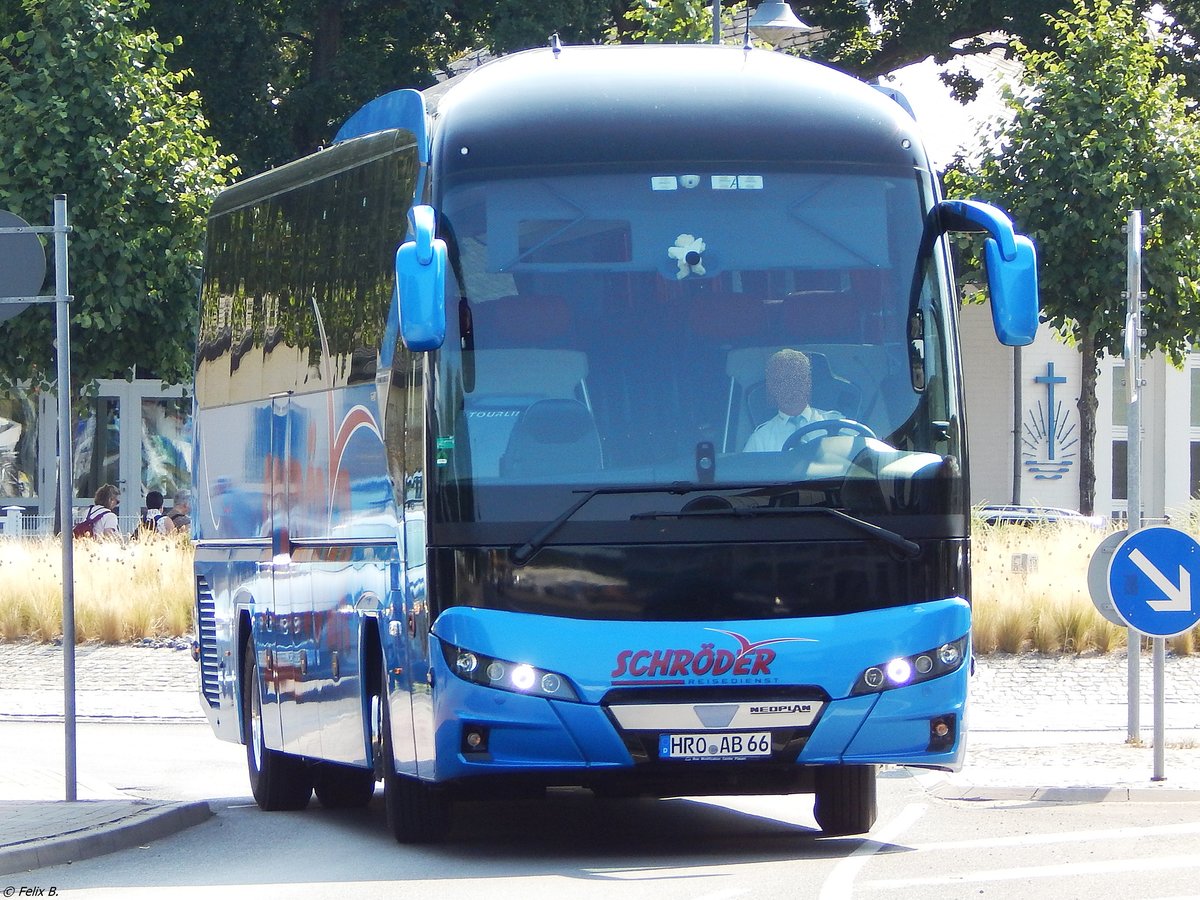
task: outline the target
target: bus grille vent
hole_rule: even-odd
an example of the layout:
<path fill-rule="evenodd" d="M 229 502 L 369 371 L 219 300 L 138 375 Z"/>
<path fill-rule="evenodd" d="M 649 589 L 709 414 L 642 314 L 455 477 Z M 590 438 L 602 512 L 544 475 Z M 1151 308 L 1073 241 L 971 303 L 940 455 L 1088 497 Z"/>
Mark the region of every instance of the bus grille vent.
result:
<path fill-rule="evenodd" d="M 201 692 L 210 705 L 217 709 L 220 705 L 219 674 L 219 657 L 217 647 L 216 614 L 214 598 L 207 579 L 203 576 L 197 576 L 196 590 L 197 602 L 197 630 L 198 634 Z"/>

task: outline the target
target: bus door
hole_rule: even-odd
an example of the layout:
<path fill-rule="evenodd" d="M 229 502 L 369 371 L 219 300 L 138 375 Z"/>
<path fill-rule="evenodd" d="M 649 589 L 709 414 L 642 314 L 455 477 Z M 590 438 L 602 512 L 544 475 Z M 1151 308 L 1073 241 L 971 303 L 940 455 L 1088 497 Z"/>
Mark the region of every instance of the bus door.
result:
<path fill-rule="evenodd" d="M 292 544 L 292 510 L 295 492 L 300 489 L 296 475 L 296 452 L 301 442 L 297 433 L 298 415 L 290 394 L 272 397 L 270 472 L 270 518 L 272 553 L 272 673 L 278 697 L 284 751 L 302 755 L 319 756 L 321 747 L 317 704 L 304 702 L 310 670 L 315 662 L 311 594 L 307 574 L 312 562 L 304 556 L 308 552 Z"/>
<path fill-rule="evenodd" d="M 405 546 L 404 572 L 406 605 L 405 627 L 408 649 L 413 732 L 418 775 L 433 778 L 435 757 L 435 732 L 432 687 L 430 680 L 430 628 L 426 573 L 426 522 L 422 501 L 409 501 L 406 505 L 404 522 Z"/>
<path fill-rule="evenodd" d="M 432 735 L 424 736 L 431 731 L 432 705 L 429 689 L 428 652 L 422 648 L 428 639 L 427 615 L 424 600 L 424 518 L 419 511 L 405 510 L 401 539 L 402 558 L 393 565 L 389 605 L 391 609 L 384 663 L 387 669 L 391 698 L 391 713 L 393 752 L 398 772 L 409 775 L 424 774 L 420 746 L 428 744 L 428 767 L 432 771 Z M 419 546 L 419 556 L 413 552 Z"/>

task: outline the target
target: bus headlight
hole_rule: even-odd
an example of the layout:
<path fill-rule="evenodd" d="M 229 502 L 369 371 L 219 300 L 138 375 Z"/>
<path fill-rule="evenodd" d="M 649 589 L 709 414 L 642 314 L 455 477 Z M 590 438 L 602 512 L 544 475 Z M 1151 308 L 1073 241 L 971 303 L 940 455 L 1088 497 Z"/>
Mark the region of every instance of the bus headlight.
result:
<path fill-rule="evenodd" d="M 579 698 L 564 676 L 523 663 L 517 663 L 488 656 L 441 641 L 442 650 L 448 666 L 454 674 L 466 681 L 483 686 L 516 693 L 577 702 Z"/>
<path fill-rule="evenodd" d="M 851 695 L 868 694 L 919 683 L 951 673 L 962 666 L 967 652 L 968 636 L 964 636 L 931 649 L 907 656 L 896 657 L 869 667 L 860 674 L 851 691 Z"/>

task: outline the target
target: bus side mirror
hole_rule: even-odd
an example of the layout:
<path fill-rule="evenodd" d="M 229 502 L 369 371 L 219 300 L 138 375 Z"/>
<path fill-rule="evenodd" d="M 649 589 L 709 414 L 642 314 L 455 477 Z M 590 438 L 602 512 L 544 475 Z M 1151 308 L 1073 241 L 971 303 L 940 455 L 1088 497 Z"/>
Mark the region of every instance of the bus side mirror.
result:
<path fill-rule="evenodd" d="M 1028 237 L 1014 233 L 1012 222 L 1004 212 L 992 205 L 974 201 L 943 201 L 937 206 L 942 231 L 983 232 L 989 234 L 985 241 L 985 260 L 994 328 L 998 339 L 1007 346 L 1027 346 L 1035 339 L 1038 322 L 1038 292 L 1035 247 Z"/>
<path fill-rule="evenodd" d="M 412 207 L 409 217 L 411 239 L 404 242 L 397 250 L 395 263 L 400 335 L 406 347 L 413 352 L 438 349 L 444 341 L 446 332 L 445 289 L 447 250 L 445 242 L 435 237 L 435 216 L 432 207 L 421 205 Z"/>

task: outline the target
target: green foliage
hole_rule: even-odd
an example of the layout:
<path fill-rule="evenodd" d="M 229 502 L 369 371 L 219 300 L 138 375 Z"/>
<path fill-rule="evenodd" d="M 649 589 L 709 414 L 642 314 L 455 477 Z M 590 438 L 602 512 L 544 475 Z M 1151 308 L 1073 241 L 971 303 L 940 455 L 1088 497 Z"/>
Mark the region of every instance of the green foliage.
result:
<path fill-rule="evenodd" d="M 711 4 L 702 0 L 634 0 L 624 18 L 631 26 L 629 36 L 634 42 L 655 43 L 710 43 L 712 36 L 712 21 Z M 745 6 L 744 0 L 722 3 L 721 9 L 723 26 L 727 28 L 732 25 L 736 12 Z"/>
<path fill-rule="evenodd" d="M 131 27 L 132 17 L 144 7 L 144 0 L 22 0 L 19 28 L 0 40 L 0 205 L 33 223 L 50 223 L 53 194 L 66 194 L 73 233 L 70 239 L 70 290 L 74 296 L 71 345 L 73 373 L 78 383 L 139 373 L 178 383 L 189 380 L 192 360 L 197 266 L 205 213 L 215 191 L 225 183 L 230 164 L 207 133 L 197 95 L 178 92 L 182 76 L 169 70 L 166 60 L 174 44 Z M 30 378 L 52 368 L 53 308 L 29 309 L 0 326 L 0 374 L 11 379 Z"/>
<path fill-rule="evenodd" d="M 1044 320 L 1061 331 L 1082 350 L 1082 381 L 1078 403 L 1080 419 L 1080 509 L 1090 513 L 1094 503 L 1097 358 L 1123 350 L 1127 245 L 1123 227 L 1131 210 L 1143 210 L 1144 350 L 1160 349 L 1178 364 L 1188 350 L 1190 337 L 1200 329 L 1198 243 L 1200 212 L 1194 201 L 1200 190 L 1200 144 L 1195 119 L 1182 96 L 1181 78 L 1165 73 L 1163 58 L 1131 3 L 1077 0 L 1074 9 L 1050 21 L 1053 42 L 1043 51 L 1017 44 L 1025 74 L 1021 86 L 1009 99 L 1012 118 L 1000 124 L 993 138 L 1001 150 L 975 170 L 948 174 L 950 194 L 979 195 L 1003 205 L 1038 246 L 1041 302 Z"/>
<path fill-rule="evenodd" d="M 588 43 L 599 42 L 610 19 L 611 4 L 602 0 L 554 0 L 550 2 L 531 0 L 466 0 L 455 5 L 454 11 L 459 21 L 472 23 L 481 42 L 495 53 L 505 53 L 528 48 L 547 46 L 551 35 L 557 33 L 564 43 Z"/>
<path fill-rule="evenodd" d="M 161 35 L 182 37 L 171 64 L 187 74 L 186 87 L 199 91 L 214 134 L 244 172 L 255 173 L 312 152 L 329 143 L 340 124 L 367 100 L 402 87 L 424 88 L 434 83 L 434 71 L 476 41 L 476 31 L 450 15 L 448 2 L 401 4 L 389 0 L 218 0 L 152 0 L 141 17 Z"/>
<path fill-rule="evenodd" d="M 1018 38 L 1025 48 L 1044 49 L 1055 39 L 1047 20 L 1070 6 L 1067 0 L 862 0 L 796 0 L 791 4 L 802 20 L 829 33 L 811 52 L 865 79 L 882 76 L 902 66 L 930 57 L 942 64 L 996 47 L 1012 51 Z M 981 83 L 961 68 L 950 72 L 943 78 L 964 99 L 971 98 Z M 1131 0 L 1139 11 L 1151 8 L 1155 0 Z"/>
<path fill-rule="evenodd" d="M 1193 200 L 1200 191 L 1200 147 L 1194 119 L 1180 95 L 1180 79 L 1164 73 L 1163 61 L 1128 4 L 1080 1 L 1074 10 L 1052 21 L 1056 46 L 1043 52 L 1019 46 L 1025 73 L 1021 87 L 1008 99 L 1014 118 L 1000 125 L 994 136 L 1002 150 L 975 171 L 949 175 L 950 189 L 985 196 L 1004 206 L 1038 243 L 1043 318 L 1078 342 L 1088 337 L 1100 352 L 1120 354 L 1123 340 L 1127 242 L 1122 227 L 1130 209 L 1143 209 L 1147 342 L 1179 360 L 1200 323 L 1200 306 L 1196 306 L 1199 212 Z"/>

